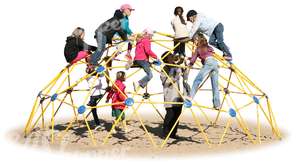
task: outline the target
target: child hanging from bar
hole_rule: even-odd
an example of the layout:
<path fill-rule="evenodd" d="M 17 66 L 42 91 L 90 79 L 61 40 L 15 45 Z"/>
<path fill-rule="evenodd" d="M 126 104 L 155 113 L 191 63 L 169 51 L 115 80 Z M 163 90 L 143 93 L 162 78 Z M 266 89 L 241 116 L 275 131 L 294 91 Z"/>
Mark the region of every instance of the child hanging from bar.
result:
<path fill-rule="evenodd" d="M 148 28 L 143 31 L 142 35 L 139 35 L 137 38 L 137 42 L 135 51 L 134 64 L 141 67 L 145 72 L 147 74 L 142 79 L 137 82 L 133 82 L 135 92 L 137 92 L 141 86 L 142 89 L 143 88 L 145 88 L 150 80 L 153 78 L 152 72 L 150 68 L 149 57 L 151 57 L 156 60 L 155 62 L 157 62 L 157 55 L 151 50 L 151 39 L 154 33 L 154 31 Z"/>
<path fill-rule="evenodd" d="M 196 49 L 191 58 L 189 66 L 193 66 L 197 59 L 198 58 L 202 59 L 201 60 L 202 65 L 203 65 L 195 79 L 193 83 L 190 96 L 188 99 L 191 100 L 195 97 L 196 93 L 198 90 L 199 86 L 205 77 L 208 75 L 210 76 L 212 88 L 213 96 L 213 105 L 216 110 L 218 110 L 221 108 L 219 95 L 218 80 L 218 62 L 214 59 L 213 54 L 214 53 L 213 48 L 209 46 L 207 41 L 203 34 L 199 33 L 200 34 L 196 34 L 193 38 L 193 41 L 196 46 Z"/>
<path fill-rule="evenodd" d="M 126 76 L 125 72 L 121 71 L 120 71 L 116 73 L 116 80 L 113 85 L 107 96 L 106 103 L 108 103 L 111 98 L 112 102 L 112 117 L 116 117 L 115 118 L 114 122 L 115 124 L 119 117 L 121 122 L 122 121 L 123 128 L 126 133 L 128 131 L 125 118 L 125 112 L 123 112 L 126 106 L 124 102 L 126 100 L 127 96 L 125 92 L 126 85 L 125 87 L 124 81 L 126 80 Z M 114 133 L 117 131 L 113 130 Z"/>
<path fill-rule="evenodd" d="M 68 63 L 73 64 L 85 58 L 90 55 L 91 55 L 91 51 L 96 51 L 97 47 L 86 44 L 84 41 L 85 32 L 83 28 L 79 27 L 77 27 L 73 32 L 71 36 L 67 37 L 66 44 L 64 50 L 64 54 L 65 58 Z"/>

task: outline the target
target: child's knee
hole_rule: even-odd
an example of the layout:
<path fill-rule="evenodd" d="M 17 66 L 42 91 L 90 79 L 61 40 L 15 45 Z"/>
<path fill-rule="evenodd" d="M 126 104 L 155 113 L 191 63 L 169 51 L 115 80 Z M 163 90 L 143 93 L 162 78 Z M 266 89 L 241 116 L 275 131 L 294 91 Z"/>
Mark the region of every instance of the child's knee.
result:
<path fill-rule="evenodd" d="M 148 75 L 149 79 L 152 79 L 153 77 L 153 76 L 152 72 L 149 72 Z"/>

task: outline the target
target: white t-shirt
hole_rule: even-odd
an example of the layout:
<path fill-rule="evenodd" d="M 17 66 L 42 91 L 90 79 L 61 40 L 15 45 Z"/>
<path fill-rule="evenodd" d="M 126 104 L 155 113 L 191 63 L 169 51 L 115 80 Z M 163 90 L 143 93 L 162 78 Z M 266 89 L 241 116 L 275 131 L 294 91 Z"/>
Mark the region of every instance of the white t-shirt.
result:
<path fill-rule="evenodd" d="M 189 35 L 189 33 L 186 25 L 182 24 L 182 23 L 179 16 L 176 16 L 172 19 L 171 24 L 175 33 L 175 38 L 181 38 L 188 37 Z"/>
<path fill-rule="evenodd" d="M 93 88 L 92 89 L 91 92 L 91 96 L 95 96 L 100 95 L 104 92 L 101 91 L 104 91 L 105 88 L 103 88 L 102 81 L 101 82 L 102 78 L 101 76 L 97 78 L 96 76 L 90 76 L 90 77 L 86 79 L 88 84 L 89 89 Z"/>

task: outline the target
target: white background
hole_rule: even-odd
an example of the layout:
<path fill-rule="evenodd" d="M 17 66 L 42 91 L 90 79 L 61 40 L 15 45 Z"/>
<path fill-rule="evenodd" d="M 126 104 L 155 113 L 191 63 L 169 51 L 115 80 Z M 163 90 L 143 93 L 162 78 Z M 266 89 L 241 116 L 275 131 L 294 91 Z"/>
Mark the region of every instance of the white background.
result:
<path fill-rule="evenodd" d="M 295 1 L 288 0 L 280 1 L 269 1 L 255 0 L 243 1 L 221 0 L 217 1 L 211 0 L 194 0 L 173 0 L 147 1 L 129 0 L 125 1 L 117 0 L 104 1 L 56 0 L 47 1 L 31 0 L 12 0 L 8 1 L 1 1 L 0 10 L 1 74 L 0 88 L 1 117 L 1 164 L 8 163 L 20 163 L 25 164 L 29 163 L 40 164 L 65 163 L 89 163 L 93 161 L 98 164 L 103 163 L 104 159 L 91 158 L 87 156 L 67 155 L 60 153 L 50 153 L 17 145 L 5 138 L 6 133 L 13 128 L 23 126 L 30 112 L 33 100 L 40 88 L 56 74 L 65 64 L 63 49 L 66 36 L 70 34 L 74 27 L 81 26 L 87 30 L 86 39 L 88 43 L 95 44 L 93 37 L 94 31 L 100 23 L 111 17 L 115 9 L 125 2 L 131 3 L 136 10 L 130 18 L 131 27 L 135 31 L 140 31 L 149 26 L 155 30 L 171 33 L 170 21 L 173 16 L 173 9 L 178 5 L 183 6 L 185 10 L 195 9 L 222 22 L 225 26 L 225 39 L 232 51 L 235 63 L 270 96 L 275 114 L 279 125 L 285 136 L 280 143 L 255 150 L 233 153 L 181 158 L 185 161 L 193 161 L 200 163 L 218 164 L 229 163 L 239 164 L 268 163 L 283 163 L 292 162 L 299 163 L 297 156 L 299 145 L 299 99 L 298 95 L 299 75 L 298 60 L 300 60 L 298 51 L 299 37 L 299 4 Z"/>

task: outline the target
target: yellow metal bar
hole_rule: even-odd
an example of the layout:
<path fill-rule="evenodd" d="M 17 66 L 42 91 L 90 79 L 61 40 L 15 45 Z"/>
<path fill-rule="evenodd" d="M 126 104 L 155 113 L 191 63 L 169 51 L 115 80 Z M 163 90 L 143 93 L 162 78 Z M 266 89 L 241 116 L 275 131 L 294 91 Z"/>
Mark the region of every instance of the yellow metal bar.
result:
<path fill-rule="evenodd" d="M 259 110 L 258 105 L 256 106 L 257 110 L 257 140 L 260 145 L 261 143 L 261 139 L 260 134 L 261 136 L 260 122 Z"/>
<path fill-rule="evenodd" d="M 52 113 L 51 117 L 52 115 L 51 120 L 51 142 L 53 145 L 54 141 L 54 102 L 52 102 Z"/>
<path fill-rule="evenodd" d="M 129 78 L 141 70 L 143 69 L 140 68 L 138 69 L 132 73 L 126 76 L 127 80 Z"/>
<path fill-rule="evenodd" d="M 91 138 L 93 145 L 96 145 L 96 141 L 94 136 L 87 121 L 86 117 L 83 113 L 83 117 L 88 130 L 90 138 Z"/>
<path fill-rule="evenodd" d="M 26 137 L 29 131 L 28 130 L 28 128 L 29 128 L 35 113 L 37 104 L 39 100 L 39 99 L 37 96 L 36 98 L 33 106 L 28 120 L 24 129 L 24 134 Z"/>
<path fill-rule="evenodd" d="M 224 131 L 219 142 L 219 145 L 221 145 L 228 130 L 231 124 L 231 118 L 229 118 L 226 124 L 225 130 Z"/>
<path fill-rule="evenodd" d="M 207 135 L 204 131 L 201 125 L 199 120 L 196 116 L 192 109 L 190 109 L 193 117 L 195 121 L 197 126 L 198 126 L 198 128 L 202 135 L 205 140 L 205 141 L 208 145 L 210 148 L 210 143 L 208 139 Z"/>
<path fill-rule="evenodd" d="M 171 38 L 174 38 L 174 36 L 169 34 L 155 31 L 155 34 L 159 34 L 159 35 Z"/>
<path fill-rule="evenodd" d="M 276 129 L 277 134 L 276 134 L 278 139 L 281 140 L 282 137 L 278 126 L 274 115 L 272 109 L 270 102 L 271 101 L 267 98 L 266 97 L 269 112 L 271 113 L 272 119 L 273 122 L 271 122 L 275 124 L 274 125 Z"/>
<path fill-rule="evenodd" d="M 160 112 L 159 111 L 154 104 L 150 103 L 157 113 L 158 113 L 162 120 L 164 120 L 164 118 Z M 151 101 L 149 98 L 149 103 Z"/>
<path fill-rule="evenodd" d="M 184 107 L 181 113 L 172 127 L 167 136 L 162 143 L 161 142 L 160 148 L 163 148 L 169 138 L 171 134 L 175 128 L 177 124 L 182 116 L 182 115 L 185 110 L 185 109 Z"/>
<path fill-rule="evenodd" d="M 132 108 L 134 111 L 134 112 L 138 118 L 138 119 L 140 122 L 146 134 L 150 140 L 154 148 L 157 148 L 157 145 L 154 141 L 152 137 L 149 133 L 146 127 L 145 126 L 143 121 L 141 117 L 137 111 L 137 108 L 136 110 L 133 106 Z"/>

